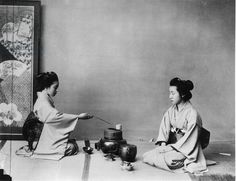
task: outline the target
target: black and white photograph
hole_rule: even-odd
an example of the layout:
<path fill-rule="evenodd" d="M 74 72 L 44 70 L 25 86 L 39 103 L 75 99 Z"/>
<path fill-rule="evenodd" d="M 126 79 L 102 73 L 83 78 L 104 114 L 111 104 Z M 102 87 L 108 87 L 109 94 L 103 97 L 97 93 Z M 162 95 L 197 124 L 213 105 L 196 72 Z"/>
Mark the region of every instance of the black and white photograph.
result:
<path fill-rule="evenodd" d="M 235 175 L 235 0 L 59 0 L 0 0 L 0 181 L 204 181 L 235 181 Z"/>

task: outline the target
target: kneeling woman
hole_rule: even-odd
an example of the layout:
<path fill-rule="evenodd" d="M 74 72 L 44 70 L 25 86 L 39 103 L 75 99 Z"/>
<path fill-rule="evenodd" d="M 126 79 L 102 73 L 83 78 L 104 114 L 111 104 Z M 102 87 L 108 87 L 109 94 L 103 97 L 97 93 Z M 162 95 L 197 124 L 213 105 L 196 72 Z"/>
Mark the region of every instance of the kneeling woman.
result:
<path fill-rule="evenodd" d="M 154 149 L 145 153 L 143 156 L 143 161 L 148 164 L 164 169 L 171 171 L 183 170 L 187 172 L 194 173 L 204 172 L 207 171 L 206 162 L 199 139 L 199 135 L 202 125 L 202 121 L 197 111 L 195 110 L 190 102 L 192 95 L 190 91 L 194 88 L 192 81 L 188 80 L 186 81 L 178 78 L 175 78 L 170 81 L 169 93 L 169 97 L 172 105 L 165 113 L 161 122 L 159 133 L 156 143 L 157 147 Z"/>
<path fill-rule="evenodd" d="M 59 84 L 59 82 L 57 74 L 53 72 L 46 72 L 38 75 L 36 78 L 38 89 L 37 93 L 38 97 L 34 105 L 34 112 L 40 121 L 44 123 L 43 129 L 36 148 L 33 153 L 32 157 L 35 158 L 49 159 L 58 160 L 65 156 L 73 155 L 78 153 L 78 147 L 75 140 L 70 140 L 69 135 L 74 129 L 79 118 L 80 119 L 89 119 L 93 117 L 86 113 L 82 113 L 77 115 L 73 114 L 68 114 L 59 112 L 55 107 L 52 97 L 56 95 Z"/>

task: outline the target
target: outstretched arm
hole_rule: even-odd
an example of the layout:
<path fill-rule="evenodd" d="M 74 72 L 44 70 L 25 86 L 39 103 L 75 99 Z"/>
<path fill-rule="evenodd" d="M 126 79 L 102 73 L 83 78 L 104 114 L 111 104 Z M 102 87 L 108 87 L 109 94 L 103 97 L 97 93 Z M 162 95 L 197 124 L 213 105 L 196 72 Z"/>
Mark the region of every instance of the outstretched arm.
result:
<path fill-rule="evenodd" d="M 80 113 L 78 116 L 79 119 L 89 119 L 93 118 L 93 115 L 91 115 L 88 113 Z"/>

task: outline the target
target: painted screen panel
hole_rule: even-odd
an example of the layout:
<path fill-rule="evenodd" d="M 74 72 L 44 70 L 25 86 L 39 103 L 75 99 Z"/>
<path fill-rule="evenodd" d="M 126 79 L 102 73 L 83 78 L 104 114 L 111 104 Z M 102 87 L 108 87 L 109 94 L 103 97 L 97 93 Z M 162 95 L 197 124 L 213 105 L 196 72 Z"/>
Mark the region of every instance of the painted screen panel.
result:
<path fill-rule="evenodd" d="M 1 138 L 11 139 L 9 138 L 17 139 L 21 137 L 21 130 L 25 120 L 31 110 L 32 111 L 34 94 L 33 92 L 34 88 L 33 76 L 37 73 L 38 55 L 38 42 L 39 17 L 39 9 L 38 2 L 23 2 L 20 4 L 0 4 L 0 134 Z"/>

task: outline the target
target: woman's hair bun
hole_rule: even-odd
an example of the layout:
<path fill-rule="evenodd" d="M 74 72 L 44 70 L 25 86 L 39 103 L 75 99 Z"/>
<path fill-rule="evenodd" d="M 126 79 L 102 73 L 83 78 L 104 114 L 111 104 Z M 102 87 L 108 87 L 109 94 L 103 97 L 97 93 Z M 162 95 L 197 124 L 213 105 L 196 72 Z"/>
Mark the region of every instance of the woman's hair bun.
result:
<path fill-rule="evenodd" d="M 194 86 L 192 81 L 190 80 L 186 80 L 185 83 L 186 87 L 189 91 L 193 90 Z"/>
<path fill-rule="evenodd" d="M 56 73 L 54 72 L 42 72 L 44 73 L 39 73 L 36 77 L 36 83 L 37 87 L 36 89 L 37 91 L 41 91 L 46 88 L 50 87 L 53 83 L 53 82 L 58 81 L 58 77 Z"/>
<path fill-rule="evenodd" d="M 41 79 L 43 77 L 44 73 L 38 73 L 40 74 L 36 75 L 36 79 Z"/>
<path fill-rule="evenodd" d="M 187 101 L 191 99 L 192 97 L 192 95 L 190 91 L 193 90 L 194 86 L 192 81 L 190 80 L 181 80 L 180 78 L 177 77 L 173 78 L 170 82 L 170 86 L 175 86 L 177 87 L 177 91 L 179 92 L 182 97 L 184 101 Z"/>

